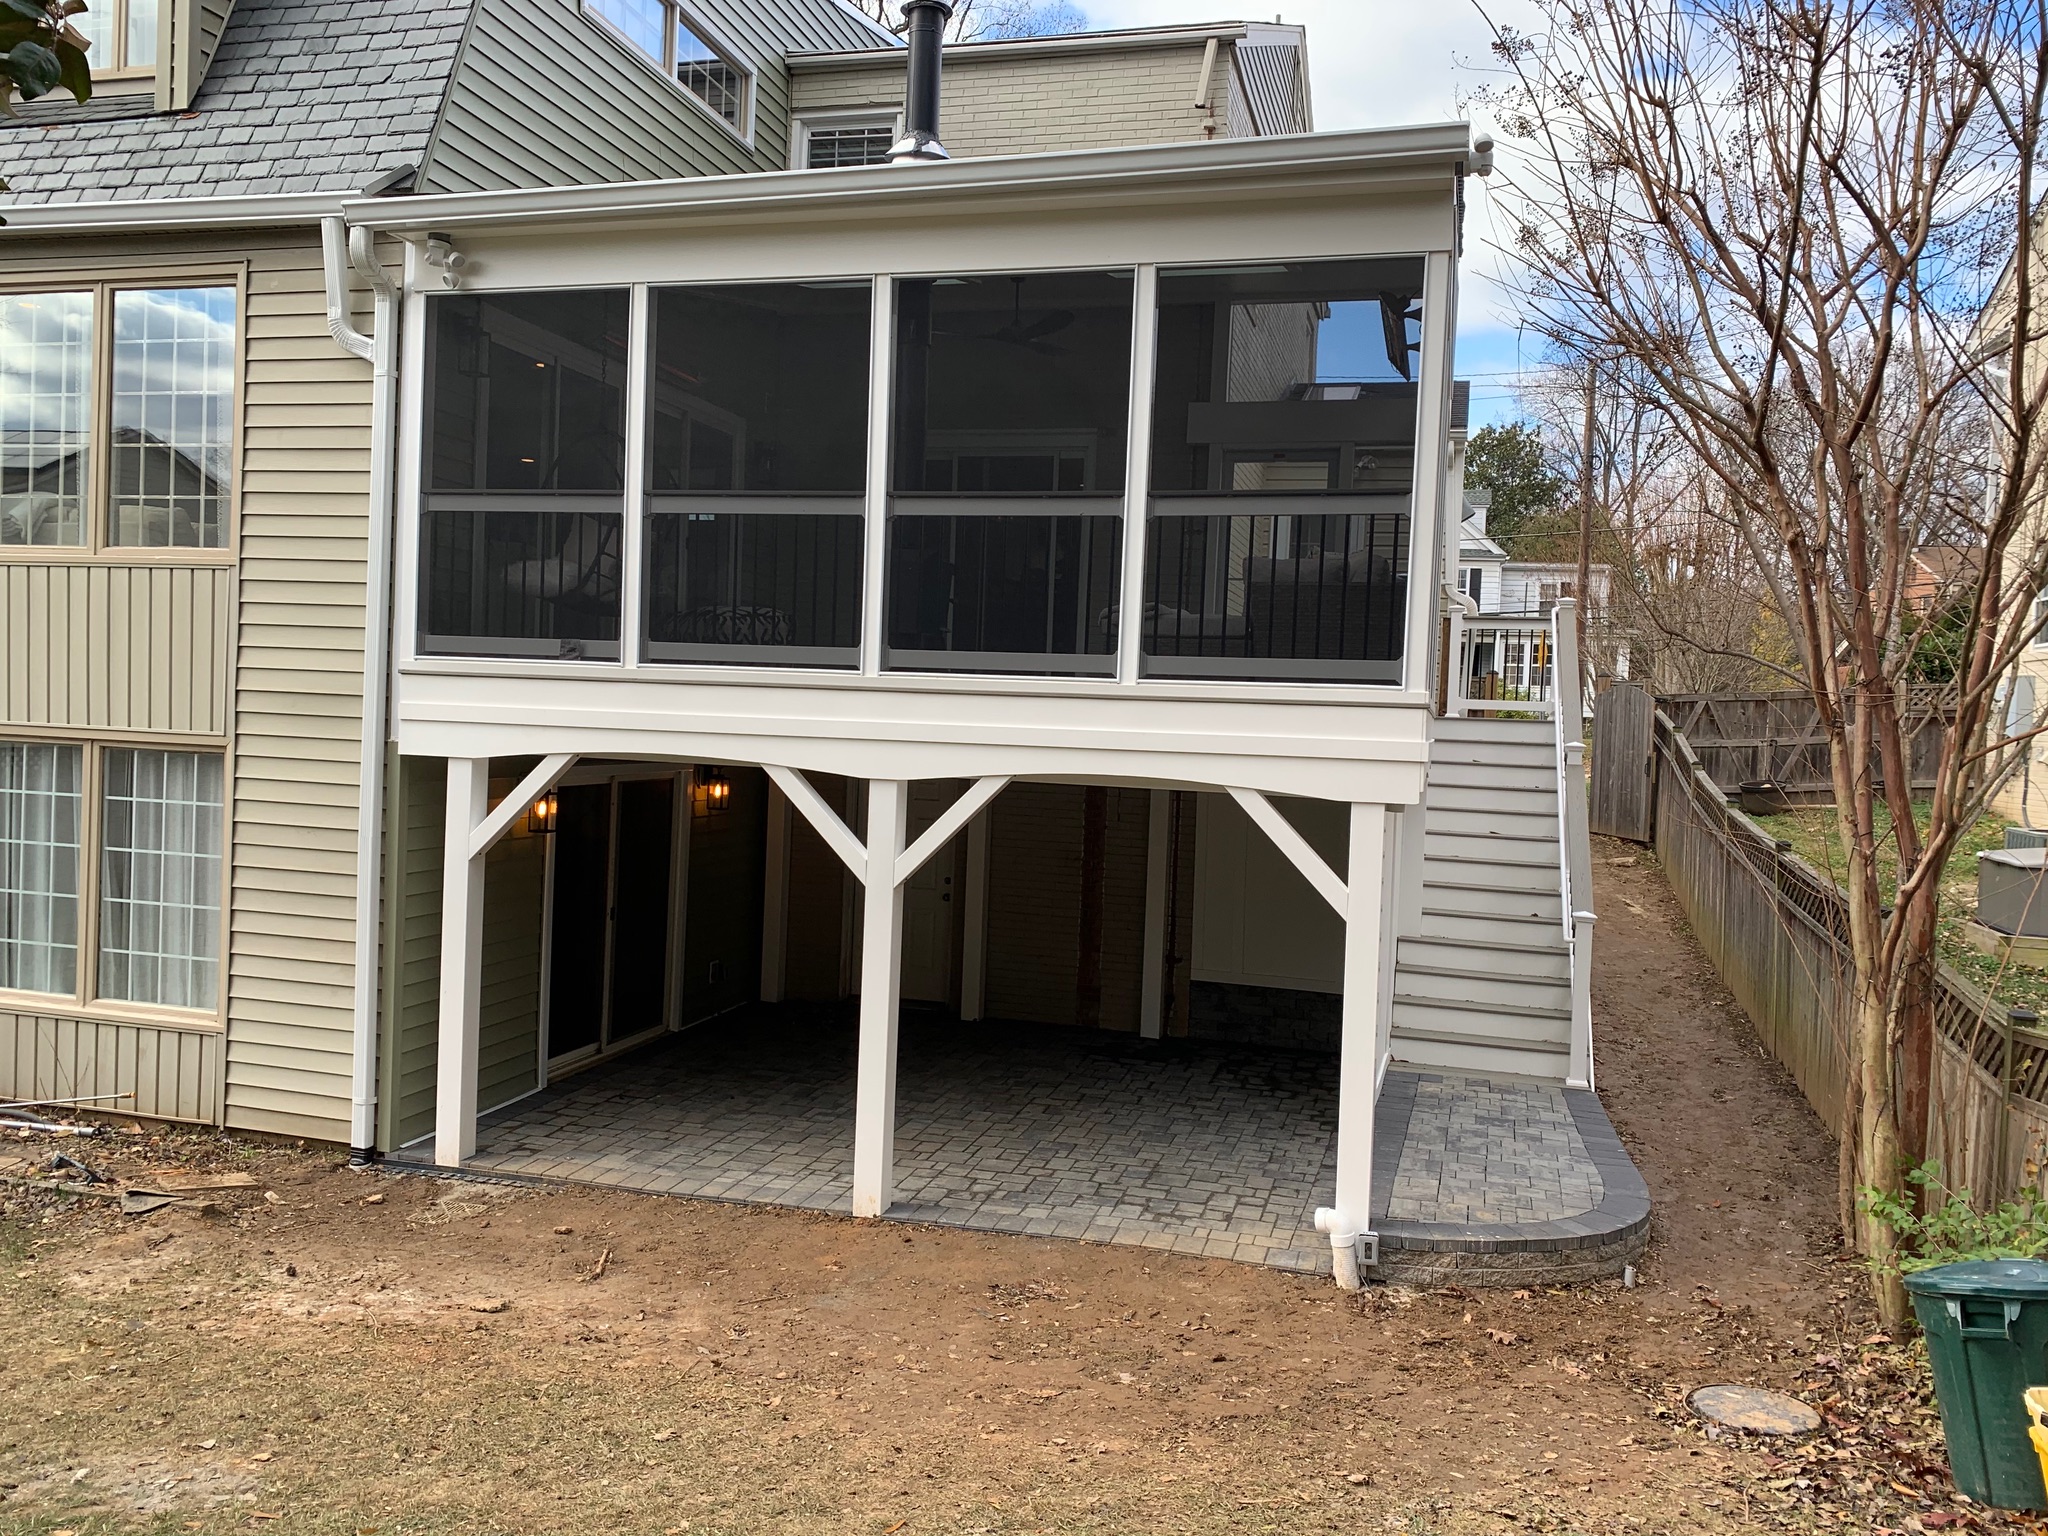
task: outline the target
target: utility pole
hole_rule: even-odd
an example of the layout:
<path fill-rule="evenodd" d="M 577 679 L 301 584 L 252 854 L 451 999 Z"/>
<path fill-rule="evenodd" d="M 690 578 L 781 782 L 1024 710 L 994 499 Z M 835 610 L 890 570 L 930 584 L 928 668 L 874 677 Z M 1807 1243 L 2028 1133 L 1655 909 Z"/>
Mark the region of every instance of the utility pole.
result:
<path fill-rule="evenodd" d="M 1584 384 L 1582 444 L 1582 477 L 1580 501 L 1575 596 L 1575 624 L 1579 658 L 1587 657 L 1587 616 L 1589 603 L 1590 557 L 1595 489 L 1596 362 L 1588 356 Z"/>

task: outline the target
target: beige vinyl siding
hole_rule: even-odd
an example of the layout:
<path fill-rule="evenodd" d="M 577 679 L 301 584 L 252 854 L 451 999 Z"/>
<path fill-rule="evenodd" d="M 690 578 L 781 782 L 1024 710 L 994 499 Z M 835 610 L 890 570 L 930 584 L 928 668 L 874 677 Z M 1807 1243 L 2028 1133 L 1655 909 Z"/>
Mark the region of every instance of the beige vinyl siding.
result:
<path fill-rule="evenodd" d="M 232 572 L 225 568 L 188 565 L 34 564 L 0 564 L 0 633 L 5 643 L 4 665 L 0 665 L 0 719 L 9 725 L 222 736 L 227 732 Z"/>
<path fill-rule="evenodd" d="M 398 760 L 387 810 L 385 898 L 383 909 L 383 970 L 384 988 L 379 1145 L 387 1149 L 402 1146 L 433 1131 L 435 1107 L 442 852 L 445 811 L 445 759 L 408 757 Z"/>
<path fill-rule="evenodd" d="M 219 1123 L 222 1041 L 219 1032 L 21 1012 L 0 1012 L 0 1100 L 61 1100 L 87 1095 L 133 1093 L 133 1100 L 101 1102 L 94 1109 L 189 1121 Z"/>
<path fill-rule="evenodd" d="M 429 1135 L 434 1127 L 437 1069 L 442 869 L 445 817 L 445 761 L 431 758 L 399 759 L 389 800 L 383 939 L 384 986 L 380 1144 L 388 1150 Z M 529 833 L 521 822 L 488 853 L 486 862 L 480 1004 L 478 1105 L 486 1110 L 537 1088 L 541 1017 L 542 934 L 547 863 L 546 839 Z M 490 794 L 495 802 L 513 788 L 530 761 L 491 779 Z"/>
<path fill-rule="evenodd" d="M 542 938 L 548 839 L 528 832 L 522 821 L 486 855 L 479 1021 L 478 1106 L 485 1111 L 537 1088 L 541 1021 Z M 491 792 L 494 802 L 516 786 L 515 778 L 494 779 Z"/>
<path fill-rule="evenodd" d="M 312 228 L 211 236 L 12 241 L 0 261 L 0 278 L 61 275 L 64 280 L 246 271 L 236 570 L 105 556 L 60 565 L 0 559 L 8 612 L 7 709 L 17 731 L 14 668 L 30 672 L 24 710 L 52 694 L 51 650 L 70 650 L 84 684 L 64 675 L 62 696 L 96 732 L 148 731 L 157 739 L 229 740 L 226 1031 L 194 1059 L 217 1081 L 189 1102 L 229 1126 L 346 1142 L 349 1131 L 356 830 L 371 372 L 328 335 L 318 235 Z M 78 1033 L 79 1050 L 107 1050 L 123 1071 L 119 1030 Z M 34 613 L 46 627 L 22 637 L 16 615 Z"/>
<path fill-rule="evenodd" d="M 1205 45 L 1132 48 L 1010 58 L 947 54 L 939 135 L 951 155 L 961 158 L 1200 139 L 1209 114 L 1194 106 Z M 800 118 L 807 113 L 869 107 L 902 107 L 905 74 L 900 59 L 884 59 L 874 65 L 796 66 L 791 111 Z M 1229 67 L 1230 49 L 1219 49 L 1214 78 L 1221 87 Z M 1227 132 L 1219 115 L 1217 137 Z"/>

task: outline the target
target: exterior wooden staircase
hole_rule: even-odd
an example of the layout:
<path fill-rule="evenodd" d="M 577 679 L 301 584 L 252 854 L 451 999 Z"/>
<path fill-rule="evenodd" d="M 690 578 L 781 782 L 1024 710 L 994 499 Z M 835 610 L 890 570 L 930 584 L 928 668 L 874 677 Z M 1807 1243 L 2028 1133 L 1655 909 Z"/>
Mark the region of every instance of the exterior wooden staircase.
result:
<path fill-rule="evenodd" d="M 1591 957 L 1590 848 L 1586 831 L 1577 688 L 1557 704 L 1570 729 L 1560 731 L 1556 718 L 1503 719 L 1451 714 L 1434 722 L 1425 805 L 1425 840 L 1419 920 L 1398 939 L 1390 1049 L 1395 1061 L 1459 1070 L 1506 1074 L 1590 1087 L 1592 1082 L 1589 979 Z M 1575 803 L 1563 801 L 1560 785 L 1570 783 Z"/>

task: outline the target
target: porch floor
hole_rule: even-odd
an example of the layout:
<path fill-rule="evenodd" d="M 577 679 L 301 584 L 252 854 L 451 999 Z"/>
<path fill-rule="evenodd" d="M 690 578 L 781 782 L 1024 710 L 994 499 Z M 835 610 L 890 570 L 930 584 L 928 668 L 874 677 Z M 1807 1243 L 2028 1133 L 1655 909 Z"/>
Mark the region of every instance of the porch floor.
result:
<path fill-rule="evenodd" d="M 1313 1212 L 1334 1187 L 1336 1064 L 1329 1055 L 1004 1022 L 974 1023 L 907 1009 L 900 1035 L 894 1220 L 1129 1244 L 1318 1273 L 1329 1270 L 1328 1240 L 1313 1230 Z M 790 1005 L 746 1009 L 581 1073 L 484 1117 L 469 1173 L 845 1212 L 850 1209 L 855 1035 L 851 1008 Z M 1394 1070 L 1382 1095 L 1375 1151 L 1375 1225 L 1390 1243 L 1439 1268 L 1464 1256 L 1522 1249 L 1517 1233 L 1549 1244 L 1603 1230 L 1611 1184 L 1639 1183 L 1594 1100 L 1543 1084 Z M 425 1144 L 393 1155 L 399 1166 L 431 1159 Z"/>

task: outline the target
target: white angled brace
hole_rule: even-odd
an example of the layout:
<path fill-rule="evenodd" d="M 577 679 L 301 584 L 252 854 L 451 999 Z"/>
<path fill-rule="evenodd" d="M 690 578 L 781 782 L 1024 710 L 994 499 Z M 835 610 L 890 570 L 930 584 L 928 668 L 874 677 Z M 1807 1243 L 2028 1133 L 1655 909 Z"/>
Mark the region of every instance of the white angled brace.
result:
<path fill-rule="evenodd" d="M 574 754 L 555 754 L 546 758 L 519 783 L 478 825 L 469 835 L 468 857 L 475 858 L 486 852 L 508 832 L 514 820 L 557 783 L 575 760 Z"/>
<path fill-rule="evenodd" d="M 1349 894 L 1346 882 L 1338 877 L 1316 851 L 1261 792 L 1232 787 L 1228 792 L 1336 912 L 1339 917 L 1349 920 Z"/>
<path fill-rule="evenodd" d="M 1010 782 L 1010 775 L 981 778 L 972 785 L 908 848 L 895 860 L 894 881 L 901 884 L 946 844 Z"/>
<path fill-rule="evenodd" d="M 823 799 L 800 770 L 778 765 L 762 765 L 770 778 L 856 876 L 866 884 L 868 859 L 866 848 L 839 816 Z"/>

